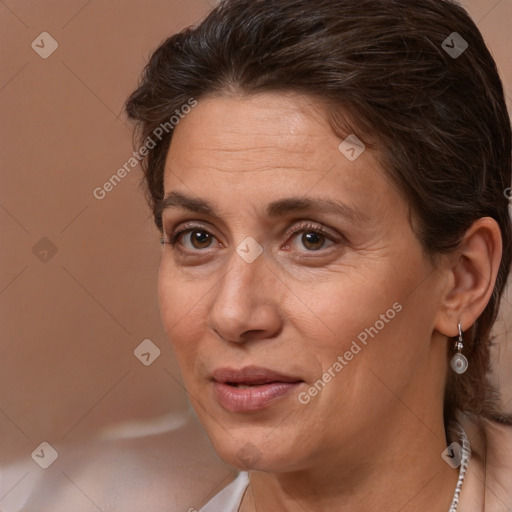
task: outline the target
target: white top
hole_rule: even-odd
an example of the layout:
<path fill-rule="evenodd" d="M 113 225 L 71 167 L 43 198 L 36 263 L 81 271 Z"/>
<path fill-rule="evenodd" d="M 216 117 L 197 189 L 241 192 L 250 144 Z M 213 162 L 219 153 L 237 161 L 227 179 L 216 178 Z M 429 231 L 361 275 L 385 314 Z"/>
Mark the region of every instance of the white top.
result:
<path fill-rule="evenodd" d="M 205 506 L 201 508 L 199 512 L 237 512 L 242 500 L 243 495 L 249 483 L 249 477 L 247 472 L 240 472 L 238 477 L 209 501 Z"/>

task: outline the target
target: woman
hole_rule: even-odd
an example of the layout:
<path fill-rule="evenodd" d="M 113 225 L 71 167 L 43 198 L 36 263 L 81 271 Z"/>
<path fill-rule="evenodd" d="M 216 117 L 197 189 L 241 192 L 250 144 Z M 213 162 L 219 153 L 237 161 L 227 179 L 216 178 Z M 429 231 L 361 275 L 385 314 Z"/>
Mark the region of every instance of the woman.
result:
<path fill-rule="evenodd" d="M 149 202 L 164 243 L 158 287 L 162 318 L 180 366 L 191 402 L 219 457 L 240 470 L 239 477 L 202 508 L 203 512 L 316 510 L 486 511 L 511 510 L 510 416 L 500 409 L 497 394 L 487 380 L 491 332 L 512 259 L 512 231 L 505 192 L 511 182 L 511 131 L 499 75 L 480 34 L 463 9 L 445 0 L 226 0 L 200 24 L 168 39 L 152 55 L 140 84 L 127 103 L 128 116 L 137 123 Z"/>

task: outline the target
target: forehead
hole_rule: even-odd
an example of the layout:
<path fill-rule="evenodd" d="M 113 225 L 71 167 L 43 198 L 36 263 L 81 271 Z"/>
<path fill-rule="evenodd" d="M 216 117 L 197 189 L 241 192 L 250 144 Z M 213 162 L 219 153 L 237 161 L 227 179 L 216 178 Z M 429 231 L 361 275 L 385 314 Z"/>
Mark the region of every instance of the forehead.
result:
<path fill-rule="evenodd" d="M 322 152 L 327 148 L 336 149 L 340 141 L 328 124 L 324 108 L 320 102 L 297 95 L 268 93 L 254 96 L 215 96 L 202 99 L 191 113 L 185 117 L 175 129 L 168 156 L 168 164 L 178 163 L 185 166 L 193 166 L 199 162 L 202 166 L 213 158 L 223 165 L 219 170 L 236 172 L 292 168 L 300 170 L 304 158 L 328 162 L 327 156 Z"/>
<path fill-rule="evenodd" d="M 252 203 L 265 199 L 266 204 L 286 196 L 326 196 L 326 192 L 348 204 L 365 201 L 374 194 L 376 203 L 386 192 L 387 178 L 374 152 L 366 150 L 353 162 L 341 154 L 339 147 L 342 140 L 332 130 L 324 104 L 312 98 L 292 94 L 267 93 L 253 96 L 228 95 L 205 97 L 175 128 L 166 162 L 164 181 L 166 195 L 177 189 L 189 196 L 208 198 L 214 201 L 232 198 L 240 201 L 247 197 Z"/>

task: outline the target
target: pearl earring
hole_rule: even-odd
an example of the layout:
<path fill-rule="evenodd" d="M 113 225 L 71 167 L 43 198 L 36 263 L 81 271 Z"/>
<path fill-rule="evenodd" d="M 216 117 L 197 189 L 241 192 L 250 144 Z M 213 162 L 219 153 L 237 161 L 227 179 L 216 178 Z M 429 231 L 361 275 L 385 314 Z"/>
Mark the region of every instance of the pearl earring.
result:
<path fill-rule="evenodd" d="M 468 366 L 468 361 L 466 357 L 462 354 L 463 342 L 463 335 L 461 325 L 459 321 L 458 326 L 459 334 L 457 342 L 455 344 L 455 348 L 458 352 L 451 358 L 451 366 L 454 371 L 458 374 L 463 374 L 467 370 Z"/>

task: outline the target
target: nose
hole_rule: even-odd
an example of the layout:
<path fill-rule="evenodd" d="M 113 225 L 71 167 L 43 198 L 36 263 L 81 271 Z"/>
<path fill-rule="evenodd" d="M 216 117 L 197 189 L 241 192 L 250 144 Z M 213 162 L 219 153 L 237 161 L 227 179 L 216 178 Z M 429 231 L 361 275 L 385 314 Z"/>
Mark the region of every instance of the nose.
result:
<path fill-rule="evenodd" d="M 280 312 L 277 290 L 278 285 L 282 285 L 267 265 L 264 254 L 251 263 L 247 262 L 234 251 L 224 276 L 213 291 L 214 298 L 209 315 L 209 326 L 221 339 L 233 343 L 239 343 L 276 337 L 282 329 L 282 318 Z"/>

